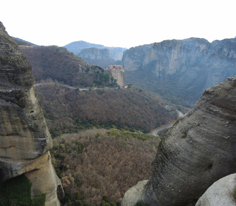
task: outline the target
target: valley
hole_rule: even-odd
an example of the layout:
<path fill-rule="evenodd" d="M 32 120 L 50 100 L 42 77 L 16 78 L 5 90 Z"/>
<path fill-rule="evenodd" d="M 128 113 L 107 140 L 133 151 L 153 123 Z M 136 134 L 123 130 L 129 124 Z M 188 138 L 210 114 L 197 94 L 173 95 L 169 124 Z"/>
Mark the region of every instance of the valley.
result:
<path fill-rule="evenodd" d="M 208 206 L 201 203 L 210 196 L 202 196 L 213 183 L 221 178 L 236 172 L 235 157 L 235 134 L 236 111 L 235 107 L 236 77 L 236 39 L 226 39 L 210 43 L 206 39 L 192 38 L 181 40 L 170 40 L 129 48 L 111 47 L 80 41 L 69 43 L 65 47 L 51 46 L 39 46 L 15 37 L 13 41 L 0 21 L 0 142 L 0 206 L 28 205 L 33 206 L 142 206 L 146 205 L 151 206 Z M 225 196 L 232 198 L 232 187 Z M 14 182 L 19 182 L 19 187 L 12 186 Z"/>

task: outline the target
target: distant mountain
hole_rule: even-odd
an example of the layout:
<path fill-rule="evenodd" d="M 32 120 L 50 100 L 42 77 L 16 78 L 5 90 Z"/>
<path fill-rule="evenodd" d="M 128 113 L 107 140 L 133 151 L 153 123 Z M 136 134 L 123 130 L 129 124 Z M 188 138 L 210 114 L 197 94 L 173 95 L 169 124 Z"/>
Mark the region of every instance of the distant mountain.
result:
<path fill-rule="evenodd" d="M 37 45 L 32 43 L 24 40 L 16 37 L 12 37 L 17 44 L 19 45 L 32 46 L 39 46 Z"/>
<path fill-rule="evenodd" d="M 205 39 L 195 38 L 188 38 L 190 39 L 178 40 L 168 40 L 158 43 L 131 48 L 125 51 L 122 59 L 123 65 L 126 71 L 126 81 L 148 90 L 158 93 L 175 103 L 193 106 L 199 98 L 206 88 L 216 85 L 230 77 L 236 76 L 236 39 L 227 39 L 220 41 L 209 42 Z"/>
<path fill-rule="evenodd" d="M 79 53 L 82 49 L 94 47 L 99 48 L 104 48 L 104 46 L 102 45 L 90 43 L 83 41 L 75 41 L 77 42 L 73 42 L 68 44 L 64 46 L 68 51 L 72 52 L 76 55 L 80 54 Z"/>
<path fill-rule="evenodd" d="M 122 59 L 123 53 L 126 49 L 127 48 L 115 47 L 107 47 L 102 45 L 90 43 L 83 41 L 78 41 L 65 45 L 64 47 L 68 49 L 68 51 L 72 52 L 76 55 L 78 56 L 81 50 L 84 49 L 91 48 L 104 49 L 108 49 L 110 52 L 110 58 L 116 60 L 114 61 L 120 60 Z"/>

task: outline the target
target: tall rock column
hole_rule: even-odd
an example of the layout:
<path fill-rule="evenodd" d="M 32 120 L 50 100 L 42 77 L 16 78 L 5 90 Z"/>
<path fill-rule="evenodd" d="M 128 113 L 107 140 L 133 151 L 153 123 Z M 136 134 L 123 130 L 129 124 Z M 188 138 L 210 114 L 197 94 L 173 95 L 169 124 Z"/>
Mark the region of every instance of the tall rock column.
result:
<path fill-rule="evenodd" d="M 52 140 L 45 121 L 39 101 L 33 89 L 34 79 L 30 65 L 14 41 L 7 33 L 2 23 L 0 21 L 0 183 L 16 176 L 24 174 L 32 181 L 32 196 L 34 189 L 38 189 L 46 193 L 46 205 L 60 205 L 57 196 L 57 189 L 60 182 L 52 166 L 49 151 L 52 146 Z M 50 182 L 46 180 L 50 178 Z"/>
<path fill-rule="evenodd" d="M 219 84 L 206 90 L 192 111 L 182 118 L 177 121 L 160 144 L 155 159 L 152 164 L 152 174 L 151 178 L 145 187 L 143 198 L 143 202 L 149 205 L 168 206 L 184 206 L 195 204 L 198 199 L 206 190 L 209 186 L 219 179 L 225 176 L 236 172 L 236 78 L 228 78 L 228 81 Z"/>
<path fill-rule="evenodd" d="M 229 80 L 206 90 L 192 111 L 177 120 L 177 121 L 160 143 L 155 159 L 152 164 L 152 175 L 147 184 L 143 185 L 144 181 L 136 185 L 126 192 L 122 201 L 122 206 L 134 206 L 138 200 L 149 206 L 194 206 L 200 196 L 216 181 L 223 177 L 236 172 L 236 78 L 227 78 Z"/>

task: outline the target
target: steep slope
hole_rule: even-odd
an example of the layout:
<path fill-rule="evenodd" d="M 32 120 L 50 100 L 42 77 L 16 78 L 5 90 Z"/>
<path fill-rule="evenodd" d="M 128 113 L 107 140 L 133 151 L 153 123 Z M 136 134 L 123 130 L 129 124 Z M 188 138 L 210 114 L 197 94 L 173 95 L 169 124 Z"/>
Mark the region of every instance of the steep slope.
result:
<path fill-rule="evenodd" d="M 49 150 L 52 146 L 52 140 L 45 121 L 38 99 L 35 94 L 33 87 L 34 83 L 34 79 L 30 65 L 12 38 L 7 33 L 2 23 L 0 21 L 0 138 L 0 183 L 5 182 L 11 178 L 24 174 L 29 178 L 32 183 L 32 196 L 35 196 L 34 191 L 39 190 L 46 193 L 46 205 L 60 205 L 60 204 L 57 198 L 57 188 L 60 183 L 52 166 Z"/>
<path fill-rule="evenodd" d="M 177 121 L 164 138 L 159 145 L 156 157 L 152 164 L 152 177 L 146 185 L 141 198 L 144 203 L 149 205 L 168 206 L 182 206 L 195 204 L 199 197 L 205 192 L 207 188 L 217 180 L 225 176 L 236 172 L 236 130 L 235 132 L 236 124 L 236 78 L 229 78 L 227 82 L 220 83 L 219 85 L 207 89 L 197 103 L 193 110 Z"/>
<path fill-rule="evenodd" d="M 235 56 L 236 52 L 236 39 L 227 39 L 220 41 L 215 41 L 211 43 L 204 39 L 194 38 L 182 40 L 169 40 L 151 45 L 148 47 L 144 46 L 132 48 L 124 52 L 123 62 L 126 73 L 127 81 L 141 87 L 160 94 L 177 103 L 186 104 L 193 106 L 205 89 L 224 81 L 229 77 L 236 75 L 236 60 Z"/>

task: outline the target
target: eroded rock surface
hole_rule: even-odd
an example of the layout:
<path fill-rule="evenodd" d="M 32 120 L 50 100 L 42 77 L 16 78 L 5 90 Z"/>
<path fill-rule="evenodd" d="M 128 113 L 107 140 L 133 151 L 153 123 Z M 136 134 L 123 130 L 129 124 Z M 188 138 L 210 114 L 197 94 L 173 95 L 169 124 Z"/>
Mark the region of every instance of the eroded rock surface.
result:
<path fill-rule="evenodd" d="M 52 147 L 52 140 L 45 121 L 38 98 L 36 96 L 33 87 L 34 83 L 34 79 L 30 65 L 12 38 L 7 33 L 2 23 L 0 21 L 0 183 L 9 179 L 27 172 L 35 173 L 36 170 L 41 170 L 46 164 L 51 165 L 51 161 L 50 159 L 46 162 L 40 161 L 43 156 L 47 154 L 48 150 Z M 50 173 L 50 169 L 53 166 L 49 166 L 45 169 Z M 57 181 L 54 181 L 54 187 L 57 188 Z M 51 194 L 47 193 L 47 200 Z M 33 181 L 32 185 L 36 184 Z M 55 193 L 53 198 L 56 198 Z M 58 203 L 54 205 L 60 205 Z"/>
<path fill-rule="evenodd" d="M 179 119 L 161 142 L 158 149 L 157 154 L 152 166 L 152 176 L 146 186 L 146 190 L 143 201 L 149 205 L 168 206 L 182 206 L 195 203 L 200 196 L 204 193 L 207 188 L 217 180 L 236 171 L 236 78 L 229 78 L 227 82 L 220 83 L 219 85 L 207 89 L 197 103 L 193 110 L 183 117 Z"/>
<path fill-rule="evenodd" d="M 202 194 L 206 191 L 209 186 L 219 179 L 223 177 L 236 172 L 236 78 L 228 78 L 228 81 L 208 89 L 204 93 L 196 105 L 193 110 L 177 121 L 167 134 L 160 144 L 155 159 L 152 164 L 152 175 L 145 187 L 145 192 L 141 199 L 146 205 L 169 206 L 185 206 L 194 205 Z"/>

